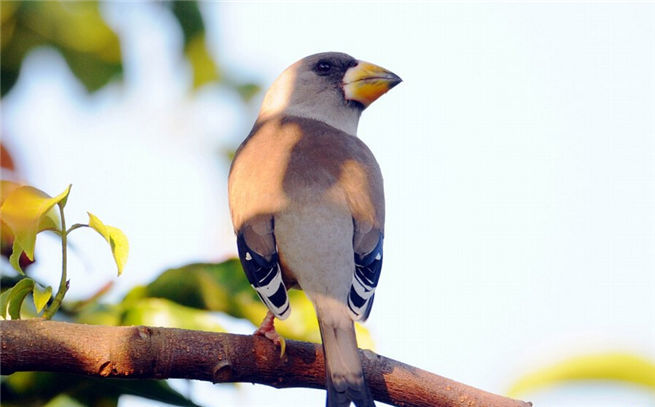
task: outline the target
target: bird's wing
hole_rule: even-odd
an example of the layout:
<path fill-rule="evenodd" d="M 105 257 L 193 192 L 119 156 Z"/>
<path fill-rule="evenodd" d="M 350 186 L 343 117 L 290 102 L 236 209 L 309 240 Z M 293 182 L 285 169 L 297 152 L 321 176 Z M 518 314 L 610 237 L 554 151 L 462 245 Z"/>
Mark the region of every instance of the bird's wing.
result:
<path fill-rule="evenodd" d="M 251 285 L 268 308 L 278 319 L 284 320 L 290 315 L 290 308 L 287 290 L 282 278 L 282 274 L 278 260 L 278 256 L 273 228 L 273 216 L 261 216 L 245 223 L 237 232 L 237 247 L 242 266 Z"/>
<path fill-rule="evenodd" d="M 348 298 L 348 307 L 354 319 L 364 321 L 369 317 L 373 305 L 374 295 L 381 273 L 383 254 L 383 234 L 381 230 L 374 228 L 365 233 L 358 232 L 357 223 L 355 220 L 354 256 L 355 268 L 352 282 Z"/>

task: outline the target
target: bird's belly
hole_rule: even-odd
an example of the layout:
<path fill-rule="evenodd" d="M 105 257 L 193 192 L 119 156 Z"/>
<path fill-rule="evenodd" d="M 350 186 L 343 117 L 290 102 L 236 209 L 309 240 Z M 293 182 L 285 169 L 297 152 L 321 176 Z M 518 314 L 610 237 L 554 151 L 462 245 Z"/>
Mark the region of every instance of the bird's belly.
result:
<path fill-rule="evenodd" d="M 346 206 L 331 201 L 323 201 L 289 206 L 275 215 L 276 240 L 283 270 L 291 279 L 296 281 L 302 290 L 312 299 L 319 295 L 331 297 L 342 302 L 346 301 L 354 271 L 353 234 L 353 224 L 352 217 Z"/>

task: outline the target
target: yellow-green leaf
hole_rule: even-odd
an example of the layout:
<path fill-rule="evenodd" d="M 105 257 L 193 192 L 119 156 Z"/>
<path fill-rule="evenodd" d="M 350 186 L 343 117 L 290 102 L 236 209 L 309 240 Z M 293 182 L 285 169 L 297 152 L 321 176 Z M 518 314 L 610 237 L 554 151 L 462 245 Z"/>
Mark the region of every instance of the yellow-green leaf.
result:
<path fill-rule="evenodd" d="M 176 1 L 170 3 L 173 14 L 180 25 L 184 40 L 184 53 L 191 66 L 193 77 L 193 89 L 197 89 L 206 84 L 211 82 L 220 80 L 220 70 L 213 58 L 207 46 L 204 24 L 198 3 L 194 1 Z"/>
<path fill-rule="evenodd" d="M 543 367 L 520 378 L 513 384 L 508 392 L 509 397 L 518 397 L 526 393 L 572 381 L 589 380 L 607 380 L 624 382 L 642 385 L 655 391 L 655 363 L 641 356 L 630 353 L 618 352 L 601 353 L 577 356 Z"/>
<path fill-rule="evenodd" d="M 83 407 L 85 405 L 76 400 L 72 397 L 66 394 L 59 394 L 52 399 L 43 407 Z"/>
<path fill-rule="evenodd" d="M 8 302 L 9 296 L 11 293 L 11 289 L 6 290 L 0 294 L 0 317 L 6 320 Z"/>
<path fill-rule="evenodd" d="M 37 314 L 41 312 L 51 297 L 52 295 L 52 288 L 53 287 L 49 286 L 45 288 L 41 287 L 38 283 L 34 283 L 33 292 L 33 299 L 35 306 Z"/>
<path fill-rule="evenodd" d="M 115 262 L 117 266 L 119 276 L 121 275 L 128 256 L 129 246 L 127 238 L 121 230 L 113 226 L 105 225 L 99 218 L 87 211 L 89 218 L 89 226 L 101 234 L 110 245 Z"/>
<path fill-rule="evenodd" d="M 13 268 L 21 274 L 24 275 L 24 273 L 20 266 L 20 258 L 23 252 L 23 249 L 17 239 L 15 239 L 12 248 L 12 252 L 9 258 L 9 261 Z"/>
<path fill-rule="evenodd" d="M 364 349 L 375 350 L 375 344 L 372 336 L 369 330 L 358 322 L 355 322 L 355 328 L 356 334 L 358 347 Z"/>
<path fill-rule="evenodd" d="M 52 219 L 47 220 L 50 216 L 49 211 L 58 203 L 65 201 L 70 191 L 71 185 L 69 185 L 62 193 L 53 198 L 49 197 L 45 192 L 30 186 L 23 186 L 16 189 L 8 195 L 0 208 L 0 214 L 6 225 L 10 228 L 14 235 L 15 239 L 26 254 L 29 259 L 34 260 L 34 248 L 37 234 L 42 230 L 42 227 L 50 227 L 53 223 Z"/>
<path fill-rule="evenodd" d="M 253 97 L 257 95 L 260 90 L 260 86 L 254 83 L 242 83 L 235 86 L 235 88 L 241 97 L 243 101 L 248 102 L 253 99 Z"/>
<path fill-rule="evenodd" d="M 115 326 L 120 325 L 123 315 L 123 307 L 117 305 L 101 304 L 95 303 L 75 312 L 75 317 L 74 321 L 78 323 L 94 325 L 100 325 Z"/>
<path fill-rule="evenodd" d="M 34 280 L 29 278 L 25 278 L 17 282 L 15 286 L 10 289 L 10 294 L 8 294 L 7 303 L 7 311 L 12 320 L 20 319 L 20 310 L 23 302 L 26 296 L 32 291 L 34 284 Z"/>
<path fill-rule="evenodd" d="M 61 229 L 59 216 L 59 212 L 55 205 L 41 217 L 39 225 L 39 232 L 45 230 L 58 231 Z M 65 205 L 64 201 L 68 198 L 66 196 L 58 205 Z"/>
<path fill-rule="evenodd" d="M 21 184 L 12 181 L 6 180 L 0 180 L 0 204 L 2 204 L 8 195 L 9 195 L 16 189 L 22 186 Z M 4 13 L 4 8 L 2 10 Z"/>
<path fill-rule="evenodd" d="M 275 320 L 276 329 L 281 335 L 291 339 L 311 341 L 317 343 L 321 342 L 320 332 L 313 305 L 303 292 L 294 290 L 288 292 L 292 311 L 290 315 L 286 320 Z M 363 326 L 355 322 L 355 327 L 358 346 L 363 349 L 374 349 L 374 342 L 368 330 Z M 265 307 L 262 303 L 261 306 L 254 309 L 260 310 L 259 318 L 263 319 L 262 315 L 265 315 Z M 262 321 L 254 317 L 249 319 L 257 326 Z"/>
<path fill-rule="evenodd" d="M 122 325 L 145 325 L 161 327 L 173 327 L 177 328 L 218 332 L 225 332 L 224 328 L 219 324 L 215 316 L 210 312 L 184 306 L 168 300 L 159 298 L 145 298 L 131 304 L 124 309 L 124 314 Z"/>
<path fill-rule="evenodd" d="M 193 88 L 196 89 L 207 83 L 218 80 L 219 76 L 218 68 L 212 58 L 207 48 L 204 34 L 200 33 L 193 37 L 188 43 L 185 50 L 187 58 L 190 61 L 193 73 Z"/>
<path fill-rule="evenodd" d="M 291 309 L 291 314 L 285 321 L 276 320 L 275 325 L 278 332 L 282 335 L 288 338 L 293 339 L 305 340 L 317 343 L 321 342 L 320 332 L 318 326 L 318 324 L 313 305 L 303 292 L 294 290 L 289 292 L 289 297 Z M 255 325 L 259 325 L 266 312 L 251 320 Z M 267 310 L 262 302 L 263 310 Z"/>

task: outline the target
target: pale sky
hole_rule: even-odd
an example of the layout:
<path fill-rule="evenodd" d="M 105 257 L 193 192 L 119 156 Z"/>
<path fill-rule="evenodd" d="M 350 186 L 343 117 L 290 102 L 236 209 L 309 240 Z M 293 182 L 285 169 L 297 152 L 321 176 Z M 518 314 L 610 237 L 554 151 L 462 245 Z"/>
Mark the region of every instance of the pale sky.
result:
<path fill-rule="evenodd" d="M 516 378 L 548 362 L 584 352 L 610 350 L 633 351 L 655 360 L 655 24 L 655 3 L 387 3 L 259 3 L 202 3 L 211 47 L 226 71 L 268 86 L 284 68 L 306 55 L 323 51 L 342 51 L 395 72 L 405 81 L 369 107 L 360 120 L 359 135 L 377 156 L 385 179 L 387 214 L 384 268 L 368 327 L 381 354 L 488 391 L 503 393 Z M 125 60 L 125 85 L 111 85 L 88 98 L 56 52 L 42 49 L 27 58 L 18 85 L 3 102 L 2 128 L 30 183 L 53 195 L 74 184 L 66 210 L 71 223 L 84 220 L 86 209 L 125 231 L 131 242 L 130 260 L 112 295 L 115 300 L 136 283 L 147 283 L 165 268 L 196 261 L 217 261 L 236 253 L 226 201 L 227 162 L 220 154 L 221 148 L 233 148 L 248 133 L 263 94 L 248 108 L 241 107 L 233 94 L 212 85 L 190 96 L 190 70 L 177 58 L 182 38 L 170 13 L 149 3 L 111 3 L 102 8 L 109 23 L 121 35 Z M 243 384 L 235 388 L 194 383 L 193 400 L 204 405 L 324 405 L 324 391 L 295 389 L 283 390 Z M 655 406 L 652 394 L 619 385 L 572 385 L 524 396 L 539 406 Z M 81 296 L 115 278 L 110 256 L 101 240 L 81 231 L 71 263 L 71 296 Z M 59 275 L 45 266 L 59 263 L 55 242 L 39 238 L 37 275 L 55 285 Z M 124 398 L 121 407 L 147 405 L 135 398 Z M 236 324 L 234 332 L 249 333 L 255 328 Z"/>

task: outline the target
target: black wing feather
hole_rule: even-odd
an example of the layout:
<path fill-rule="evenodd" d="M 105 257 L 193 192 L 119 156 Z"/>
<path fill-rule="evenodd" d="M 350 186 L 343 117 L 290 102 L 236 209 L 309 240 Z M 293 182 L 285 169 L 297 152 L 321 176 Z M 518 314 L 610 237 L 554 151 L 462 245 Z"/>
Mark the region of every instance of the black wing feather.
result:
<path fill-rule="evenodd" d="M 374 293 L 380 277 L 382 265 L 383 253 L 383 236 L 380 232 L 378 242 L 374 249 L 368 253 L 362 254 L 355 252 L 354 257 L 355 265 L 355 269 L 348 299 L 348 304 L 349 308 L 356 320 L 366 320 L 370 314 L 374 297 Z"/>
<path fill-rule="evenodd" d="M 266 306 L 277 318 L 282 320 L 287 318 L 290 313 L 290 309 L 289 300 L 286 287 L 282 279 L 282 275 L 278 260 L 278 256 L 277 251 L 273 253 L 268 260 L 263 256 L 251 249 L 247 244 L 243 233 L 237 233 L 237 244 L 240 260 L 248 280 Z"/>

